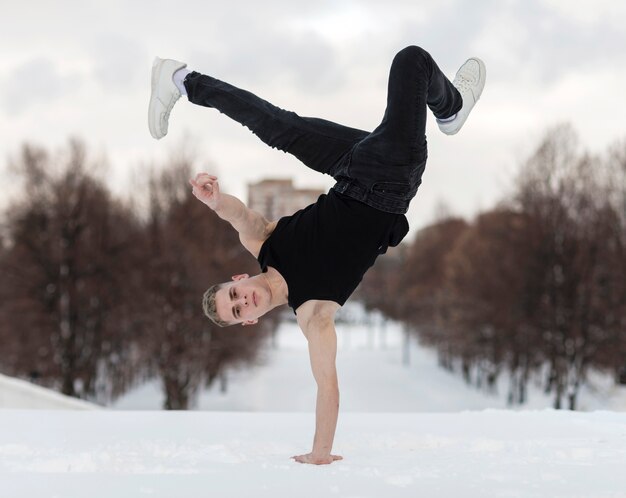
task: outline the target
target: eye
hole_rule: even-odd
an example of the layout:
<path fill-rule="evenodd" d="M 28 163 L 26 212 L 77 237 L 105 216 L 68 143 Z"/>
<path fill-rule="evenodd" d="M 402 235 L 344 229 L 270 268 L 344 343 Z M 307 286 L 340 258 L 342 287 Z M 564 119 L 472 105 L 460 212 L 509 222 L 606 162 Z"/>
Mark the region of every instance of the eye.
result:
<path fill-rule="evenodd" d="M 240 318 L 240 308 L 236 308 L 237 316 L 238 317 Z"/>

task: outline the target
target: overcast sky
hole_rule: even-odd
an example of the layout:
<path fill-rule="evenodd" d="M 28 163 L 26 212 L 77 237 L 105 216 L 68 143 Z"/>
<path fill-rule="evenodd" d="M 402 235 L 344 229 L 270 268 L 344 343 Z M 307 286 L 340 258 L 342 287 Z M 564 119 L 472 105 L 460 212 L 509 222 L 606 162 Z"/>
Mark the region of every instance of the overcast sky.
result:
<path fill-rule="evenodd" d="M 504 0 L 494 1 L 446 0 L 326 1 L 276 0 L 216 2 L 211 0 L 178 2 L 150 1 L 2 0 L 0 24 L 0 157 L 3 167 L 25 140 L 55 149 L 65 146 L 70 135 L 83 138 L 94 155 L 106 153 L 110 164 L 108 179 L 114 191 L 126 194 L 143 186 L 135 181 L 140 165 L 163 160 L 186 143 L 193 143 L 202 159 L 202 167 L 219 176 L 222 190 L 246 199 L 246 184 L 267 177 L 294 177 L 297 186 L 329 188 L 334 180 L 307 169 L 293 157 L 266 146 L 245 128 L 216 111 L 179 101 L 171 114 L 169 135 L 159 142 L 151 138 L 146 121 L 151 64 L 155 55 L 186 61 L 189 67 L 249 90 L 279 106 L 305 116 L 316 116 L 366 130 L 375 128 L 384 114 L 388 68 L 396 52 L 409 44 L 420 45 L 430 52 L 450 79 L 468 56 L 477 55 L 486 62 L 488 78 L 483 96 L 459 135 L 442 136 L 430 114 L 427 129 L 429 157 L 422 185 L 407 214 L 413 231 L 432 220 L 438 201 L 444 201 L 456 213 L 469 217 L 504 197 L 523 157 L 529 154 L 548 126 L 570 120 L 591 152 L 602 152 L 610 144 L 626 137 L 626 49 L 626 3 L 613 0 Z M 0 175 L 4 199 L 11 190 L 12 177 L 4 171 Z"/>

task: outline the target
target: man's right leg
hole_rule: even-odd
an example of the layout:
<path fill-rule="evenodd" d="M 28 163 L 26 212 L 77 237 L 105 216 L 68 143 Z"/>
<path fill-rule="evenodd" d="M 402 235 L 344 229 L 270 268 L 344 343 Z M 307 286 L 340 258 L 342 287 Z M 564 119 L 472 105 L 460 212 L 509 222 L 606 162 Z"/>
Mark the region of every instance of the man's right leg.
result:
<path fill-rule="evenodd" d="M 369 132 L 344 126 L 322 119 L 310 117 L 302 117 L 293 112 L 282 109 L 260 98 L 252 93 L 212 77 L 193 71 L 185 77 L 184 84 L 190 102 L 215 109 L 247 127 L 267 145 L 293 155 L 307 166 L 317 171 L 334 176 L 348 153 L 356 143 L 363 139 Z"/>

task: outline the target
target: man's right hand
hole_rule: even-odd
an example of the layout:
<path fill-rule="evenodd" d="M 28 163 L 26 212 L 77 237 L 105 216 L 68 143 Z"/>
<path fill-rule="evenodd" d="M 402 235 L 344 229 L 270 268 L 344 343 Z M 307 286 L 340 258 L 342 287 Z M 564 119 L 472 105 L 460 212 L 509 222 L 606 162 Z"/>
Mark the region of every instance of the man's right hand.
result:
<path fill-rule="evenodd" d="M 194 196 L 213 210 L 216 211 L 219 209 L 221 200 L 218 180 L 217 177 L 203 172 L 196 175 L 195 179 L 190 179 L 189 182 L 193 187 L 192 192 Z"/>
<path fill-rule="evenodd" d="M 188 180 L 193 187 L 193 195 L 213 210 L 222 219 L 230 223 L 239 234 L 242 245 L 256 257 L 264 240 L 272 233 L 268 229 L 272 224 L 259 213 L 246 207 L 242 201 L 232 195 L 220 193 L 217 177 L 206 173 L 199 173 L 196 178 Z"/>

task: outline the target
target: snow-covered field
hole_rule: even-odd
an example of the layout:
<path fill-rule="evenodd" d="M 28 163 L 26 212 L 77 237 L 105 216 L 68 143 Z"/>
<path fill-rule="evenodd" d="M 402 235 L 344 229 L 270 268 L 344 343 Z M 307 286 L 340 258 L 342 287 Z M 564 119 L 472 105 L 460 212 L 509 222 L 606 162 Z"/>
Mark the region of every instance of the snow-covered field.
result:
<path fill-rule="evenodd" d="M 67 408 L 63 410 L 0 410 L 0 498 L 197 497 L 340 497 L 415 497 L 626 498 L 626 390 L 598 374 L 581 393 L 580 404 L 586 413 L 550 410 L 551 400 L 537 387 L 530 388 L 529 403 L 521 409 L 506 410 L 506 378 L 502 377 L 495 395 L 468 388 L 458 375 L 439 369 L 435 353 L 412 342 L 409 365 L 403 364 L 402 329 L 391 322 L 383 335 L 381 328 L 339 323 L 337 363 L 341 393 L 339 417 L 333 452 L 345 458 L 326 466 L 301 465 L 289 457 L 310 452 L 315 425 L 315 386 L 309 363 L 306 340 L 294 323 L 284 323 L 277 333 L 275 346 L 264 350 L 264 364 L 254 368 L 228 371 L 226 393 L 216 384 L 201 392 L 193 412 L 158 412 L 164 400 L 158 382 L 150 382 L 129 392 L 108 410 L 74 410 L 93 407 L 17 380 L 0 377 L 0 406 L 18 408 Z"/>
<path fill-rule="evenodd" d="M 498 410 L 441 414 L 430 413 L 378 414 L 340 413 L 334 451 L 345 459 L 323 467 L 297 463 L 288 457 L 309 452 L 314 423 L 314 414 L 294 413 L 59 411 L 0 410 L 0 495 L 7 498 L 38 498 L 185 497 L 255 498 L 308 497 L 417 497 L 624 498 L 626 493 L 626 414 L 606 412 L 585 413 L 547 410 L 518 412 Z"/>
<path fill-rule="evenodd" d="M 0 408 L 44 409 L 87 410 L 100 409 L 100 406 L 67 396 L 58 393 L 27 382 L 23 380 L 10 377 L 0 374 Z"/>
<path fill-rule="evenodd" d="M 351 323 L 338 323 L 336 327 L 338 342 L 337 367 L 341 399 L 341 412 L 453 412 L 491 408 L 507 408 L 508 376 L 500 376 L 496 393 L 488 393 L 467 385 L 458 373 L 451 373 L 439 367 L 436 352 L 420 345 L 412 338 L 409 349 L 409 365 L 403 363 L 403 332 L 400 324 L 390 321 L 383 330 L 375 313 L 370 317 L 375 324 L 371 327 L 361 324 L 365 316 L 358 303 L 349 302 L 339 311 L 355 320 Z M 315 404 L 316 391 L 307 350 L 307 341 L 295 322 L 284 322 L 277 330 L 275 347 L 268 346 L 262 354 L 263 365 L 251 368 L 226 370 L 228 389 L 222 393 L 219 381 L 200 393 L 195 409 L 213 411 L 219 410 L 232 411 L 313 412 Z M 578 409 L 583 410 L 601 410 L 626 411 L 626 386 L 616 386 L 610 377 L 591 374 L 590 383 L 581 390 Z M 164 399 L 160 382 L 155 380 L 131 390 L 111 406 L 115 409 L 132 410 L 156 410 L 162 408 Z M 531 384 L 528 391 L 528 402 L 520 409 L 540 409 L 553 407 L 552 395 L 545 395 L 539 385 Z"/>

